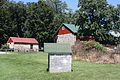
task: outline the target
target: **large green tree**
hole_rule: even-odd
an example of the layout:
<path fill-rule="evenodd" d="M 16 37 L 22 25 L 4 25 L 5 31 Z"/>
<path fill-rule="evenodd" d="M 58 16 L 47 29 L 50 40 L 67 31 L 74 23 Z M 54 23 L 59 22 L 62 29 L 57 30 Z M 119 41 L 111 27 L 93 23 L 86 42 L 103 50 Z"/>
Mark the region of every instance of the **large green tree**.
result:
<path fill-rule="evenodd" d="M 12 36 L 23 37 L 23 33 L 22 29 L 23 29 L 26 18 L 26 5 L 21 2 L 15 3 L 17 2 L 13 2 L 5 1 L 0 7 L 0 41 L 1 39 L 0 44 L 2 44 L 6 43 L 6 42 L 10 36 Z"/>
<path fill-rule="evenodd" d="M 24 36 L 27 37 L 33 37 L 35 38 L 41 43 L 45 42 L 47 39 L 49 34 L 50 26 L 49 28 L 51 21 L 52 23 L 53 17 L 54 17 L 52 8 L 49 7 L 49 5 L 47 5 L 45 1 L 41 0 L 39 2 L 35 3 L 33 3 L 29 4 L 29 6 L 27 10 L 27 15 L 28 15 L 26 20 L 25 23 Z"/>
<path fill-rule="evenodd" d="M 108 4 L 106 0 L 79 0 L 79 16 L 77 20 L 76 24 L 80 26 L 79 32 L 78 33 L 79 35 L 88 36 L 94 36 L 96 41 L 99 41 L 100 43 L 107 44 L 117 44 L 119 41 L 116 42 L 115 40 L 115 36 L 114 38 L 112 35 L 110 35 L 109 31 L 117 28 L 115 26 L 116 20 L 120 17 L 115 18 L 116 16 L 116 14 L 114 14 L 115 10 L 113 11 L 111 10 L 116 9 L 113 6 L 109 5 Z M 116 19 L 113 19 L 114 18 Z"/>

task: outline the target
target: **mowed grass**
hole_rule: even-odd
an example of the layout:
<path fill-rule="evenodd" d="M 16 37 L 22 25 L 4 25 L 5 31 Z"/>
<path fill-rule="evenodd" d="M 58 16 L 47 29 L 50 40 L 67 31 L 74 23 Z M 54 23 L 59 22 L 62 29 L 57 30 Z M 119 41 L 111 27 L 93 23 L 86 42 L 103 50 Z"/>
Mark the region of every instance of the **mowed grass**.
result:
<path fill-rule="evenodd" d="M 0 80 L 120 80 L 120 64 L 99 64 L 93 63 L 82 61 L 77 61 L 73 60 L 73 65 L 72 63 L 73 68 L 73 72 L 61 73 L 50 73 L 46 71 L 47 67 L 47 54 L 45 53 L 31 53 L 29 54 L 16 54 L 0 55 Z"/>

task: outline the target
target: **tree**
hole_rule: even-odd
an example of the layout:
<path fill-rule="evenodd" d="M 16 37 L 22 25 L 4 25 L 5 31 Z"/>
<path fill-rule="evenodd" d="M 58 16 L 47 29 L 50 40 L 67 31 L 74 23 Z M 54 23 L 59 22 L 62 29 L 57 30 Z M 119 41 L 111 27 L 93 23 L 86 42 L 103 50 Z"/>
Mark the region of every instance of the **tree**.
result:
<path fill-rule="evenodd" d="M 7 41 L 8 36 L 10 34 L 9 32 L 10 32 L 11 28 L 10 24 L 11 24 L 11 19 L 10 19 L 10 12 L 9 12 L 9 8 L 11 6 L 11 3 L 8 2 L 5 2 L 0 6 L 0 46 L 1 46 L 1 44 L 4 44 Z M 9 33 L 9 34 L 8 33 Z"/>
<path fill-rule="evenodd" d="M 21 2 L 16 3 L 14 2 L 5 1 L 0 7 L 0 35 L 1 33 L 0 38 L 1 42 L 0 44 L 3 44 L 7 42 L 8 38 L 12 36 L 23 37 L 23 31 L 22 31 L 24 27 L 24 25 L 26 18 L 26 5 Z"/>
<path fill-rule="evenodd" d="M 0 0 L 0 6 L 1 6 L 6 2 L 8 2 L 8 0 Z"/>
<path fill-rule="evenodd" d="M 46 41 L 49 34 L 49 29 L 50 31 L 49 27 L 50 28 L 49 26 L 52 21 L 54 16 L 53 13 L 52 8 L 51 8 L 47 5 L 45 1 L 40 0 L 38 3 L 31 3 L 28 8 L 27 11 L 27 15 L 28 15 L 26 20 L 25 23 L 24 36 L 27 37 L 33 37 L 37 39 L 40 43 L 42 43 Z"/>
<path fill-rule="evenodd" d="M 103 44 L 115 44 L 114 39 L 114 37 L 109 34 L 109 31 L 113 29 L 114 28 L 116 28 L 113 25 L 113 21 L 114 21 L 110 16 L 113 14 L 112 9 L 113 9 L 115 8 L 109 5 L 108 4 L 106 0 L 79 0 L 79 8 L 80 6 L 79 13 L 79 18 L 77 20 L 77 25 L 81 26 L 80 27 L 78 35 L 79 33 L 79 35 L 88 36 L 94 36 L 96 41 L 98 41 Z"/>
<path fill-rule="evenodd" d="M 15 36 L 19 37 L 23 37 L 24 35 L 23 34 L 24 24 L 26 20 L 27 14 L 26 10 L 26 6 L 27 5 L 23 4 L 23 2 L 19 2 L 17 3 L 13 3 L 13 5 L 9 11 L 11 14 L 11 19 L 13 26 L 12 24 L 13 30 L 13 31 L 15 34 Z"/>
<path fill-rule="evenodd" d="M 61 0 L 46 0 L 47 4 L 53 9 L 55 13 L 59 14 L 60 13 L 65 12 L 66 8 L 67 10 L 67 6 L 66 2 L 62 2 Z"/>

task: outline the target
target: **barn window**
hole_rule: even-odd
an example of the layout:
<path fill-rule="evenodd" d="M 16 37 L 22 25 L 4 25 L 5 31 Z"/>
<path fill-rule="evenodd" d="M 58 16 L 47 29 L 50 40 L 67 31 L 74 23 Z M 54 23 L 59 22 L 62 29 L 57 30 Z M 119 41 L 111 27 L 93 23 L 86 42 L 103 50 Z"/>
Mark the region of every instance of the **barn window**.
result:
<path fill-rule="evenodd" d="M 65 30 L 65 27 L 62 27 L 62 30 Z"/>
<path fill-rule="evenodd" d="M 33 44 L 31 44 L 30 47 L 30 49 L 33 49 Z"/>

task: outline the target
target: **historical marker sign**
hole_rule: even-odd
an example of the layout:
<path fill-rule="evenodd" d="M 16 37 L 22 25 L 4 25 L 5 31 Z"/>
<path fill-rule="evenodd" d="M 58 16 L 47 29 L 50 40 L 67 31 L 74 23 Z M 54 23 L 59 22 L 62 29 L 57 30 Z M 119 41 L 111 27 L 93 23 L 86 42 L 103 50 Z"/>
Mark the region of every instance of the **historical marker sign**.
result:
<path fill-rule="evenodd" d="M 72 66 L 72 52 L 69 44 L 65 44 L 51 43 L 45 43 L 44 46 L 44 51 L 49 53 L 48 56 L 48 71 L 51 72 L 71 72 Z"/>

